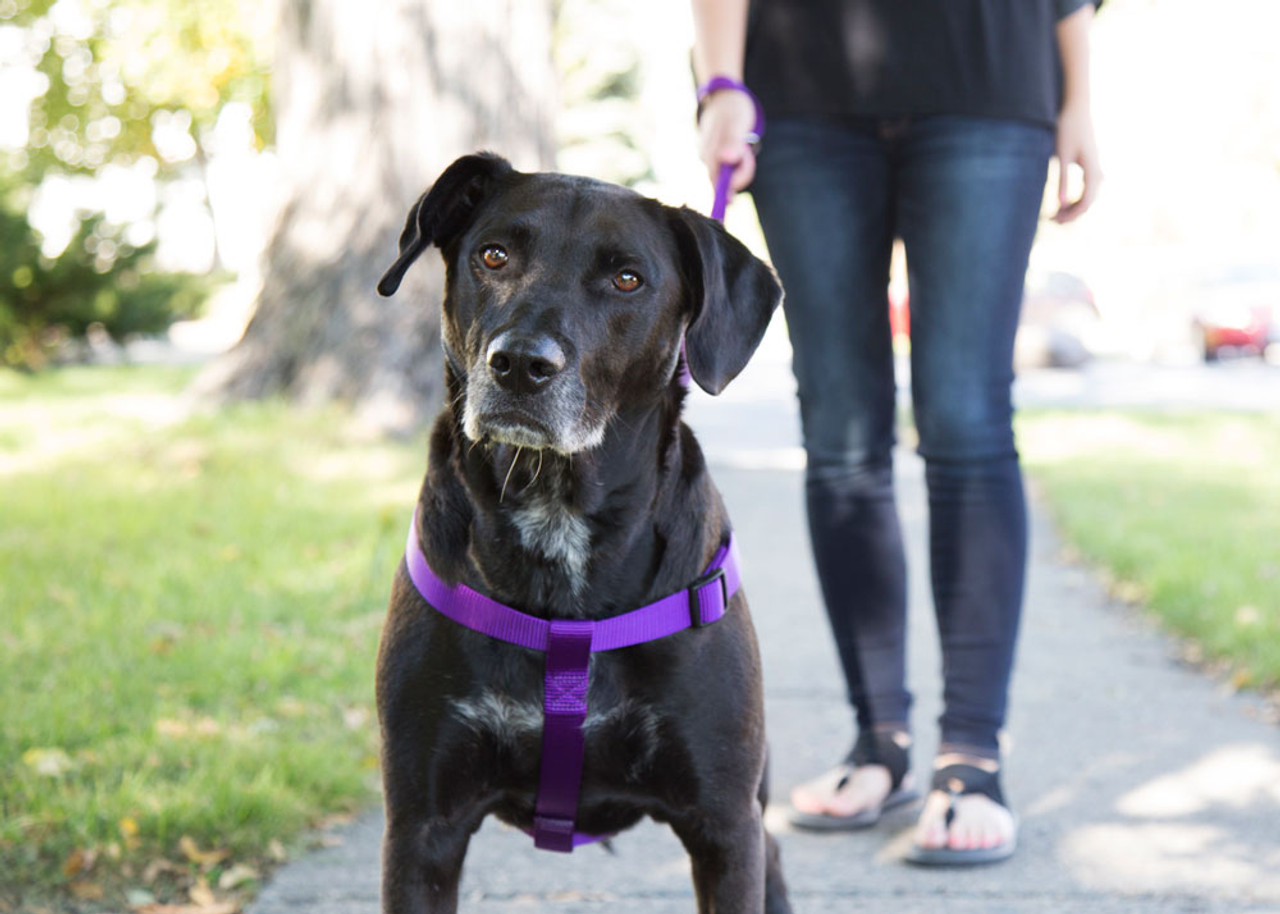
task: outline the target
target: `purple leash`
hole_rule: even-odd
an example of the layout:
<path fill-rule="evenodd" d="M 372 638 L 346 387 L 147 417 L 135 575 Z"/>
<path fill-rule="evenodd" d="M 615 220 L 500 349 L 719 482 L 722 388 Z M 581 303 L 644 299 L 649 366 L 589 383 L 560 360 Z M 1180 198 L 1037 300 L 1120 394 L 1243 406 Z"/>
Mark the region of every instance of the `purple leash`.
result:
<path fill-rule="evenodd" d="M 748 136 L 749 143 L 754 146 L 764 136 L 765 120 L 763 109 L 758 99 L 743 82 L 724 76 L 714 76 L 696 90 L 700 117 L 702 105 L 708 96 L 717 91 L 724 90 L 738 91 L 747 95 L 754 104 L 756 118 L 752 132 Z M 724 223 L 728 203 L 731 196 L 731 185 L 733 174 L 737 167 L 735 163 L 720 163 L 715 182 L 711 218 L 719 222 Z M 682 340 L 678 374 L 681 384 L 689 388 L 692 378 L 688 368 L 684 343 Z"/>
<path fill-rule="evenodd" d="M 754 147 L 764 137 L 765 123 L 763 108 L 758 99 L 745 84 L 738 80 L 722 75 L 715 75 L 697 89 L 698 114 L 700 118 L 703 105 L 708 97 L 717 91 L 728 90 L 743 93 L 752 101 L 755 111 L 755 120 L 753 128 L 747 137 L 748 143 Z M 725 162 L 720 165 L 716 180 L 711 217 L 723 223 L 730 195 L 730 186 L 733 173 L 736 169 L 737 164 Z"/>
<path fill-rule="evenodd" d="M 725 216 L 730 195 L 730 185 L 736 166 L 730 163 L 721 163 L 714 188 L 714 196 L 711 217 L 717 221 L 723 223 Z"/>
<path fill-rule="evenodd" d="M 547 620 L 516 610 L 462 584 L 448 585 L 433 572 L 423 554 L 416 535 L 418 515 L 415 511 L 404 554 L 409 576 L 422 598 L 434 609 L 459 624 L 486 635 L 546 654 L 542 756 L 533 834 L 537 848 L 571 853 L 576 846 L 609 837 L 585 835 L 575 830 L 585 747 L 583 728 L 588 708 L 589 661 L 592 652 L 620 649 L 659 639 L 688 628 L 700 628 L 721 619 L 740 584 L 739 562 L 733 534 L 722 544 L 702 575 L 687 588 L 635 610 L 599 621 Z"/>

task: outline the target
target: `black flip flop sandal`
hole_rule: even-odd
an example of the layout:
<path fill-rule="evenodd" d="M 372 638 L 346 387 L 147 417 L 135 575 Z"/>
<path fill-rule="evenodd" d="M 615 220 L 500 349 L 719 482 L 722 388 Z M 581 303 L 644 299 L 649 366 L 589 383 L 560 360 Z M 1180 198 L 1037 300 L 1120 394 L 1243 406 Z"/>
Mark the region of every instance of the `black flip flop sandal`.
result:
<path fill-rule="evenodd" d="M 989 772 L 972 765 L 952 764 L 934 772 L 930 790 L 948 794 L 951 802 L 946 815 L 946 824 L 949 829 L 955 816 L 955 802 L 959 797 L 969 795 L 983 795 L 1003 807 L 1008 808 L 1001 790 L 998 772 Z M 1017 820 L 1015 816 L 1013 834 L 1007 841 L 990 848 L 954 849 L 949 847 L 925 848 L 914 844 L 904 859 L 909 863 L 926 866 L 966 866 L 999 862 L 1011 856 L 1017 847 Z"/>
<path fill-rule="evenodd" d="M 871 764 L 879 764 L 889 769 L 892 789 L 881 804 L 847 816 L 839 816 L 822 813 L 814 814 L 792 809 L 789 815 L 789 822 L 796 827 L 819 831 L 839 831 L 863 829 L 876 825 L 886 811 L 917 799 L 920 795 L 912 788 L 903 788 L 902 784 L 909 770 L 909 752 L 895 741 L 893 733 L 872 731 L 860 734 L 852 750 L 840 767 L 845 771 L 835 786 L 834 793 L 844 789 L 855 768 Z"/>

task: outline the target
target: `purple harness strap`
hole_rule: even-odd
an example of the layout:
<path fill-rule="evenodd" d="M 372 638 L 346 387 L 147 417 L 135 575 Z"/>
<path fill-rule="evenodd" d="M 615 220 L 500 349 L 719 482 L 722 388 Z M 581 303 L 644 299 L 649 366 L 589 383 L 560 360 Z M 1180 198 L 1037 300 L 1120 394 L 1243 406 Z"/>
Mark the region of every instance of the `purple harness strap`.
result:
<path fill-rule="evenodd" d="M 585 835 L 574 831 L 581 781 L 585 746 L 583 728 L 587 713 L 589 659 L 591 653 L 628 647 L 715 622 L 725 614 L 729 600 L 741 586 L 736 545 L 731 533 L 703 574 L 686 589 L 621 615 L 597 621 L 542 619 L 510 608 L 462 584 L 448 585 L 433 572 L 423 554 L 416 535 L 417 515 L 416 510 L 404 552 L 408 574 L 422 598 L 441 614 L 470 629 L 510 643 L 546 653 L 542 760 L 533 834 L 537 848 L 570 853 L 574 847 L 609 837 Z"/>

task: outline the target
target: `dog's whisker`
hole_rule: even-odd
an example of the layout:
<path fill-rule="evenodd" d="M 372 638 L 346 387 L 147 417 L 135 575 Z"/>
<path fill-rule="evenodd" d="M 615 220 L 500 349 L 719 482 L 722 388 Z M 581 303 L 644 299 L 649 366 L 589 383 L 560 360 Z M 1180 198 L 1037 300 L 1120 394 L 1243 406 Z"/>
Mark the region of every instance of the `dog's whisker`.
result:
<path fill-rule="evenodd" d="M 538 461 L 532 478 L 526 487 L 526 490 L 532 487 L 537 481 L 543 468 L 543 459 L 545 451 L 544 449 L 538 449 Z"/>
<path fill-rule="evenodd" d="M 516 465 L 522 452 L 522 446 L 517 445 L 515 454 L 506 475 L 500 494 L 499 503 L 502 503 L 505 497 L 505 493 Z"/>

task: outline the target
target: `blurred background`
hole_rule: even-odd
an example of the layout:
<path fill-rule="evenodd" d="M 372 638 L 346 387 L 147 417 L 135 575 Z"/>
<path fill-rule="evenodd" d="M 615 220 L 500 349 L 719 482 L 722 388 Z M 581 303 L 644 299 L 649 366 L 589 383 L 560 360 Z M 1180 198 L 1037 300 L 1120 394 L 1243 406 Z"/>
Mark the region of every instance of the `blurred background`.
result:
<path fill-rule="evenodd" d="M 488 144 L 526 167 L 551 167 L 619 181 L 666 200 L 707 207 L 708 186 L 694 155 L 688 4 L 673 0 L 637 5 L 607 0 L 503 4 L 475 16 L 382 3 L 383 28 L 331 19 L 331 33 L 305 33 L 292 7 L 218 0 L 200 3 L 6 0 L 0 5 L 0 174 L 7 233 L 0 335 L 5 363 L 30 366 L 86 356 L 76 341 L 131 343 L 134 359 L 161 357 L 165 299 L 179 325 L 167 333 L 180 353 L 209 354 L 235 344 L 264 287 L 272 298 L 268 244 L 282 233 L 301 237 L 308 210 L 327 219 L 315 256 L 329 258 L 349 225 L 331 207 L 365 204 L 360 191 L 300 205 L 320 181 L 335 187 L 386 177 L 379 208 L 397 214 L 454 154 Z M 1045 221 L 1034 256 L 1019 361 L 1024 367 L 1080 367 L 1096 358 L 1183 368 L 1205 362 L 1275 362 L 1280 283 L 1280 73 L 1271 37 L 1280 27 L 1280 7 L 1266 0 L 1226 0 L 1210 16 L 1194 0 L 1111 0 L 1097 22 L 1093 44 L 1095 116 L 1107 175 L 1106 190 L 1085 225 L 1063 228 Z M 765 254 L 745 196 L 730 225 Z M 369 102 L 357 117 L 330 104 L 335 90 Z M 65 286 L 99 313 L 63 304 Z M 482 67 L 467 44 L 504 60 Z M 329 76 L 315 58 L 328 54 Z"/>
<path fill-rule="evenodd" d="M 276 865 L 307 848 L 312 832 L 376 801 L 377 740 L 370 676 L 388 584 L 403 543 L 405 512 L 420 482 L 425 423 L 439 408 L 441 266 L 424 257 L 393 300 L 374 295 L 410 204 L 455 156 L 487 147 L 526 169 L 562 169 L 624 183 L 669 202 L 709 210 L 712 191 L 695 153 L 690 11 L 683 0 L 382 0 L 354 5 L 343 0 L 0 0 L 0 671 L 0 910 L 121 910 L 236 910 Z M 1175 633 L 1183 656 L 1232 688 L 1274 696 L 1280 685 L 1280 62 L 1280 4 L 1273 0 L 1107 0 L 1093 28 L 1093 103 L 1106 180 L 1095 208 L 1069 228 L 1044 220 L 1034 252 L 1017 352 L 1020 444 L 1037 500 L 1064 532 L 1064 560 L 1087 562 L 1118 600 Z M 785 326 L 780 313 L 749 371 L 711 407 L 697 394 L 689 405 L 714 463 L 791 472 L 801 467 Z M 730 206 L 728 228 L 767 257 L 747 194 Z M 909 295 L 899 254 L 890 288 L 904 356 Z M 910 373 L 900 357 L 906 442 Z"/>

